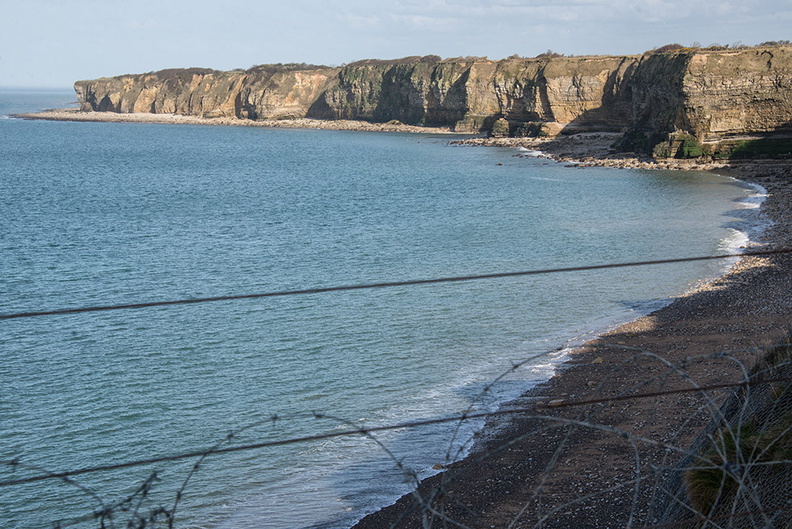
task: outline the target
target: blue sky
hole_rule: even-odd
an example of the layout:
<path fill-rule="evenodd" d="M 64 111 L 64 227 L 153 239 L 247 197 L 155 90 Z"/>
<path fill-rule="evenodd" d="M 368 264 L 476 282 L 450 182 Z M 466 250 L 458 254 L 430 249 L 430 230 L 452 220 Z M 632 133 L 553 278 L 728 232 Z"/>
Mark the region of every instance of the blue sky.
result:
<path fill-rule="evenodd" d="M 683 44 L 755 44 L 769 40 L 792 39 L 792 0 L 497 0 L 488 2 L 473 0 L 222 0 L 0 0 L 0 87 L 70 87 L 75 80 L 159 70 L 164 68 L 198 66 L 219 69 L 247 68 L 255 64 L 291 62 L 337 65 L 365 58 L 388 58 L 432 54 L 448 57 L 475 55 L 498 59 L 514 54 L 532 56 L 550 49 L 563 54 L 636 54 L 674 41 Z"/>

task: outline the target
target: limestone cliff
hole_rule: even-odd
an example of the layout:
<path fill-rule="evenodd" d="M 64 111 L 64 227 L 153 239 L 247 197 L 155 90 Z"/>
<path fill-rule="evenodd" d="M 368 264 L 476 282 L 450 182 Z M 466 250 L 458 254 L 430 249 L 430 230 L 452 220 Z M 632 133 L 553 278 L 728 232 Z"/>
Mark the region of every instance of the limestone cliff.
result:
<path fill-rule="evenodd" d="M 301 65 L 264 65 L 241 71 L 224 72 L 197 68 L 164 70 L 156 72 L 77 82 L 74 87 L 82 110 L 106 111 L 122 113 L 144 112 L 192 115 L 207 117 L 235 117 L 254 120 L 304 117 L 309 108 L 324 90 L 329 81 L 337 76 L 339 69 Z"/>
<path fill-rule="evenodd" d="M 637 57 L 587 57 L 583 58 L 558 58 L 542 60 L 506 60 L 499 63 L 495 73 L 494 86 L 500 111 L 506 119 L 512 122 L 556 122 L 566 125 L 568 133 L 577 130 L 619 130 L 631 124 L 629 91 L 626 83 L 637 62 Z"/>
<path fill-rule="evenodd" d="M 653 152 L 656 157 L 693 157 L 708 155 L 718 158 L 731 157 L 735 150 L 745 149 L 743 155 L 792 155 L 792 140 L 766 138 L 771 134 L 776 137 L 792 132 L 792 46 L 776 47 L 710 51 L 685 50 L 643 57 L 636 66 L 630 80 L 632 120 L 624 145 Z M 752 137 L 748 146 L 743 136 Z"/>
<path fill-rule="evenodd" d="M 792 48 L 755 49 L 709 54 L 695 54 L 690 59 L 682 87 L 685 95 L 684 112 L 687 121 L 682 124 L 691 132 L 702 138 L 714 138 L 751 132 L 771 132 L 783 130 L 792 132 Z"/>
<path fill-rule="evenodd" d="M 437 56 L 413 57 L 390 61 L 365 60 L 337 68 L 303 65 L 268 65 L 228 72 L 191 68 L 76 82 L 75 89 L 83 110 L 168 113 L 258 120 L 307 117 L 331 120 L 348 119 L 450 127 L 461 132 L 487 132 L 495 120 L 505 117 L 513 134 L 544 132 L 629 131 L 630 142 L 648 147 L 685 133 L 699 142 L 717 141 L 740 135 L 792 131 L 792 46 L 729 50 L 682 50 L 638 56 L 596 57 L 511 58 L 498 61 L 476 58 L 441 59 Z"/>

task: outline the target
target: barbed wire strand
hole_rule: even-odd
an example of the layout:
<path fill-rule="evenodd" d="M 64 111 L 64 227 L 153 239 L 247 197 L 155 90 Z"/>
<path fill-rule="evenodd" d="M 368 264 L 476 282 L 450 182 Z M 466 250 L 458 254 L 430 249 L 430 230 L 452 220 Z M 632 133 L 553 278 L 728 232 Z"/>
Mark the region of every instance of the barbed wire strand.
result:
<path fill-rule="evenodd" d="M 545 421 L 549 421 L 553 424 L 550 428 L 556 428 L 561 426 L 593 428 L 593 429 L 617 434 L 626 439 L 633 445 L 633 449 L 635 449 L 635 441 L 647 443 L 673 450 L 675 453 L 689 453 L 694 454 L 696 459 L 700 460 L 704 463 L 712 464 L 712 462 L 707 460 L 693 451 L 684 450 L 664 442 L 659 443 L 656 441 L 632 434 L 628 431 L 601 424 L 593 424 L 587 421 L 561 419 L 561 418 L 549 416 L 534 416 L 527 417 Z M 732 384 L 720 384 L 712 386 L 697 386 L 693 388 L 686 388 L 683 390 L 671 390 L 660 392 L 621 396 L 602 399 L 597 399 L 601 401 L 628 400 L 658 393 L 667 394 L 693 391 L 700 392 L 713 388 L 733 387 L 738 386 L 749 386 L 752 384 L 758 384 L 771 383 L 783 381 L 789 381 L 792 377 L 777 377 L 773 378 L 765 377 L 761 377 L 763 370 L 753 374 L 754 377 L 760 376 L 759 380 L 747 380 L 740 383 Z M 370 432 L 389 429 L 388 427 L 360 428 L 347 421 L 323 414 L 318 414 L 314 413 L 313 416 L 317 418 L 324 419 L 329 418 L 353 426 L 354 430 L 346 432 L 339 432 L 323 437 L 335 437 L 339 435 L 351 435 L 356 434 L 365 436 L 377 441 Z M 442 511 L 438 511 L 432 506 L 433 498 L 424 498 L 422 504 L 424 504 L 419 506 L 425 515 L 429 514 L 433 518 L 437 518 L 445 524 L 450 523 L 464 528 L 464 525 L 459 524 Z M 459 416 L 442 419 L 427 421 L 420 421 L 420 423 L 429 424 L 435 423 L 469 419 L 478 416 L 489 416 L 503 414 L 498 412 L 484 414 L 464 414 Z M 627 480 L 616 486 L 619 488 L 633 486 L 637 487 L 640 481 L 646 481 L 649 476 L 642 475 L 639 469 L 640 465 L 640 461 L 636 461 L 636 470 L 637 474 L 634 480 Z M 759 516 L 767 520 L 766 514 L 757 498 L 753 503 L 758 507 L 750 510 L 748 515 L 752 520 L 754 514 Z M 710 355 L 685 359 L 682 363 L 687 366 L 692 360 L 714 357 L 721 357 L 728 356 L 728 353 L 718 353 Z M 48 473 L 49 477 L 62 479 L 68 483 L 76 486 L 78 485 L 67 477 L 60 477 L 65 474 Z M 280 417 L 272 416 L 270 418 L 258 421 L 241 429 L 238 432 L 258 424 L 271 421 L 277 421 Z M 545 521 L 555 513 L 559 513 L 562 506 L 558 506 L 545 513 L 541 520 Z M 563 404 L 568 406 L 575 405 L 582 405 L 592 401 L 570 401 Z M 529 409 L 515 408 L 516 409 L 504 410 L 507 413 L 518 413 L 524 411 L 533 411 Z M 777 347 L 777 345 L 772 346 L 762 346 L 749 348 L 750 351 Z M 214 449 L 211 449 L 198 454 L 204 457 L 213 453 Z M 772 464 L 788 464 L 791 462 L 787 460 L 785 461 L 777 461 Z M 156 514 L 168 514 L 166 509 L 159 509 Z M 230 441 L 236 434 L 232 433 L 223 441 Z M 12 464 L 23 466 L 27 465 L 15 460 Z M 252 445 L 241 447 L 233 447 L 236 449 L 252 448 Z M 390 428 L 398 428 L 410 426 L 409 425 L 397 425 Z M 577 504 L 584 498 L 580 498 L 570 503 Z M 105 510 L 101 510 L 100 515 L 110 514 Z M 598 492 L 593 495 L 587 495 L 587 497 L 592 498 L 599 495 Z M 755 466 L 761 464 L 757 461 L 750 462 Z M 635 514 L 635 503 L 631 512 Z M 563 407 L 560 405 L 548 406 L 551 407 Z M 389 452 L 393 461 L 395 456 Z M 222 450 L 222 452 L 234 451 L 232 450 Z M 544 472 L 551 472 L 549 468 Z M 171 517 L 169 523 L 174 521 Z M 439 494 L 444 494 L 441 490 Z M 733 512 L 731 518 L 735 516 Z M 431 527 L 431 523 L 426 527 Z M 450 497 L 451 501 L 455 498 Z M 68 475 L 74 475 L 72 472 Z M 787 361 L 784 365 L 788 365 Z M 214 446 L 218 446 L 221 442 Z M 739 511 L 736 515 L 740 515 Z M 654 475 L 654 472 L 649 473 Z"/>
<path fill-rule="evenodd" d="M 537 410 L 581 406 L 684 393 L 698 392 L 730 388 L 747 387 L 753 384 L 792 381 L 792 376 L 752 381 L 746 381 L 710 385 L 603 398 L 560 402 L 552 401 L 546 404 L 537 403 L 535 407 L 519 407 L 483 412 L 462 414 L 446 417 L 405 422 L 396 424 L 354 429 L 236 446 L 199 450 L 173 455 L 137 460 L 60 472 L 49 472 L 45 475 L 35 476 L 13 480 L 0 481 L 0 487 L 12 486 L 51 479 L 61 479 L 72 476 L 90 473 L 101 472 L 204 456 L 208 453 L 214 455 L 296 444 L 342 437 L 418 427 L 474 419 L 487 418 L 533 412 Z M 17 459 L 0 462 L 8 466 L 20 465 L 21 461 Z M 314 413 L 315 418 L 323 418 L 327 415 Z M 267 419 L 256 424 L 271 420 Z"/>
<path fill-rule="evenodd" d="M 372 434 L 376 432 L 417 427 L 434 424 L 463 421 L 476 418 L 487 418 L 503 415 L 535 412 L 543 409 L 581 406 L 684 393 L 747 387 L 760 383 L 789 382 L 792 377 L 776 377 L 750 380 L 751 376 L 744 372 L 744 380 L 736 383 L 727 383 L 616 396 L 597 399 L 541 402 L 534 403 L 531 407 L 511 408 L 488 412 L 469 413 L 470 408 L 464 413 L 449 417 L 407 422 L 393 425 L 365 428 L 355 427 L 351 430 L 223 448 L 218 448 L 221 443 L 231 441 L 231 435 L 210 449 L 181 454 L 62 472 L 51 472 L 40 469 L 44 475 L 0 482 L 0 487 L 16 485 L 49 479 L 59 479 L 90 493 L 72 480 L 70 476 L 197 457 L 203 458 L 215 454 L 222 454 L 353 435 L 363 435 L 375 441 L 381 448 L 385 448 Z M 428 284 L 591 270 L 730 258 L 757 257 L 792 253 L 792 249 L 770 251 L 623 263 L 552 269 L 382 283 L 331 287 L 313 289 L 218 297 L 72 309 L 0 315 L 0 319 L 8 319 L 50 315 L 125 309 L 282 296 Z M 632 443 L 636 459 L 636 475 L 632 483 L 635 487 L 629 525 L 632 525 L 638 497 L 638 483 L 648 478 L 641 475 L 639 458 L 634 441 L 641 440 L 639 436 L 632 437 L 624 431 L 623 435 Z M 445 523 L 458 524 L 443 513 L 435 511 L 431 500 L 422 502 L 421 508 Z M 191 475 L 198 469 L 199 461 L 183 484 L 169 513 L 171 525 L 181 494 Z M 749 516 L 758 513 L 766 522 L 770 522 L 758 498 L 751 498 L 759 509 L 751 509 Z M 0 464 L 24 467 L 33 470 L 33 466 L 17 460 L 0 461 Z M 352 425 L 346 421 L 324 414 L 313 413 L 317 419 L 330 419 Z M 571 427 L 594 426 L 588 423 L 564 420 Z M 97 511 L 100 516 L 110 514 L 118 505 Z M 550 416 L 538 416 L 537 418 L 554 421 L 560 419 Z M 717 415 L 712 402 L 707 402 L 711 413 Z M 557 509 L 545 513 L 545 520 Z M 393 460 L 398 462 L 394 455 L 386 450 Z M 140 505 L 134 507 L 136 517 Z M 509 373 L 521 365 L 515 364 Z M 678 374 L 685 375 L 684 367 Z M 132 495 L 126 502 L 131 503 Z M 141 503 L 145 494 L 140 499 Z"/>
<path fill-rule="evenodd" d="M 378 429 L 357 428 L 351 422 L 324 414 L 312 414 L 317 418 L 330 418 L 338 422 L 341 422 L 354 428 L 354 431 L 348 432 L 351 434 L 357 433 L 368 437 L 376 442 L 388 453 L 391 458 L 404 473 L 406 469 L 401 466 L 400 461 L 396 459 L 394 455 L 372 435 L 370 431 L 374 431 Z M 448 518 L 448 515 L 441 511 L 436 510 L 432 505 L 433 498 L 419 498 L 421 501 L 419 507 L 424 514 L 424 516 L 428 514 L 433 518 L 437 518 L 445 524 L 449 523 L 461 527 L 465 527 L 464 525 L 458 524 L 455 520 Z M 252 425 L 247 426 L 235 433 L 229 434 L 226 439 L 215 445 L 215 448 L 209 450 L 202 454 L 202 458 L 212 454 L 218 446 L 223 442 L 230 441 L 238 433 L 253 426 L 266 422 L 279 420 L 277 416 L 273 416 L 268 419 L 262 420 Z M 638 483 L 643 480 L 645 481 L 647 477 L 642 475 L 639 469 L 640 465 L 640 461 L 636 460 L 636 479 L 621 483 L 618 487 L 628 486 L 632 484 L 636 487 L 635 491 L 637 495 Z M 789 379 L 785 378 L 760 378 L 759 380 L 749 381 L 745 381 L 740 384 L 730 384 L 727 386 L 744 385 L 754 383 L 771 383 L 779 381 L 785 381 Z M 626 400 L 643 396 L 643 394 L 639 395 L 635 395 L 612 397 L 604 400 L 610 401 L 619 400 Z M 169 513 L 166 509 L 159 509 L 156 514 L 170 514 L 167 519 L 171 524 L 174 520 L 173 515 L 175 510 L 175 506 Z M 547 520 L 553 513 L 558 512 L 564 506 L 559 506 L 544 514 L 541 520 Z M 717 353 L 713 355 L 707 355 L 701 358 L 720 357 L 729 356 L 729 353 Z M 447 418 L 449 420 L 463 420 L 474 416 L 465 414 L 458 417 Z M 750 514 L 756 514 L 761 516 L 767 521 L 766 514 L 754 508 Z M 693 388 L 688 388 L 689 390 L 701 392 L 709 388 L 697 386 Z M 594 427 L 588 421 L 584 423 L 576 420 L 577 426 L 586 425 L 589 427 Z M 585 403 L 585 401 L 575 401 L 564 404 L 571 405 L 579 405 Z M 73 485 L 77 484 L 67 477 L 61 479 Z M 623 432 L 623 436 L 630 440 L 633 438 L 627 432 Z M 682 362 L 686 366 L 695 359 L 687 359 Z M 662 393 L 679 393 L 682 391 L 676 390 L 670 390 Z M 758 499 L 754 502 L 759 509 L 762 507 Z M 751 350 L 762 349 L 765 347 L 752 347 Z M 538 417 L 547 420 L 554 420 L 550 417 Z M 764 373 L 761 370 L 759 373 L 754 373 L 755 377 Z M 102 509 L 101 514 L 107 513 L 107 509 Z M 631 512 L 635 513 L 635 503 Z M 567 423 L 568 426 L 575 426 L 575 424 Z M 585 498 L 580 499 L 571 503 L 576 503 Z M 59 522 L 57 527 L 62 527 L 61 522 Z M 635 440 L 641 440 L 637 435 Z M 197 471 L 197 465 L 192 468 Z M 619 347 L 615 344 L 612 344 L 613 347 Z M 775 346 L 766 346 L 770 348 Z M 514 412 L 519 410 L 510 410 Z M 720 387 L 725 385 L 717 385 Z M 609 427 L 605 429 L 611 430 Z M 631 444 L 635 444 L 631 440 Z M 53 478 L 58 477 L 53 475 Z M 180 496 L 177 493 L 177 498 Z M 142 501 L 142 496 L 139 501 Z M 778 464 L 779 462 L 774 463 Z"/>
<path fill-rule="evenodd" d="M 384 288 L 411 286 L 527 276 L 644 266 L 736 258 L 757 257 L 792 254 L 792 247 L 782 249 L 758 251 L 733 254 L 721 254 L 715 255 L 615 263 L 523 271 L 494 273 L 473 275 L 362 284 L 312 288 L 306 289 L 198 298 L 97 306 L 12 313 L 0 315 L 0 320 L 5 320 L 93 312 L 133 309 L 227 301 L 314 294 Z"/>

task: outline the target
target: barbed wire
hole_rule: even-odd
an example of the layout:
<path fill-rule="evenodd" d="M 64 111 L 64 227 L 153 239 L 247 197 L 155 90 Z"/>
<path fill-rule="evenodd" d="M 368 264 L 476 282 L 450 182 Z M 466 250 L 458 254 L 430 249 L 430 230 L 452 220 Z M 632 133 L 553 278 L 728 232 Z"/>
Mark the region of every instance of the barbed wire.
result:
<path fill-rule="evenodd" d="M 702 455 L 694 448 L 682 448 L 672 442 L 648 438 L 626 429 L 594 421 L 588 414 L 579 419 L 537 414 L 537 409 L 582 407 L 598 404 L 693 392 L 701 393 L 713 419 L 721 422 L 726 419 L 725 414 L 712 412 L 710 400 L 704 392 L 715 390 L 749 388 L 754 384 L 771 385 L 784 382 L 788 388 L 792 376 L 767 376 L 773 369 L 756 369 L 749 373 L 741 368 L 746 378 L 740 382 L 703 385 L 696 384 L 680 366 L 689 367 L 697 362 L 709 359 L 729 359 L 736 350 L 686 358 L 672 366 L 659 357 L 654 358 L 693 387 L 615 396 L 607 398 L 570 400 L 558 403 L 537 402 L 532 406 L 518 406 L 491 412 L 465 413 L 454 416 L 375 427 L 359 427 L 353 422 L 328 414 L 318 413 L 306 414 L 317 419 L 327 419 L 351 428 L 320 435 L 221 448 L 243 431 L 265 423 L 279 421 L 281 417 L 274 415 L 232 432 L 209 449 L 171 456 L 84 469 L 68 472 L 52 472 L 17 459 L 0 463 L 40 472 L 44 475 L 3 482 L 0 487 L 57 478 L 88 494 L 101 505 L 86 516 L 58 521 L 54 527 L 64 527 L 98 519 L 104 527 L 113 527 L 113 515 L 125 513 L 142 528 L 161 523 L 173 528 L 176 508 L 191 477 L 199 468 L 202 460 L 211 455 L 352 435 L 363 435 L 377 443 L 412 484 L 418 484 L 417 474 L 404 466 L 393 452 L 374 435 L 384 431 L 479 418 L 486 418 L 521 413 L 522 418 L 546 422 L 545 431 L 567 427 L 567 439 L 574 428 L 582 428 L 614 435 L 630 444 L 634 453 L 635 478 L 583 495 L 540 512 L 536 527 L 572 507 L 617 491 L 631 488 L 633 498 L 630 510 L 630 521 L 636 515 L 639 503 L 639 485 L 651 478 L 657 480 L 672 467 L 655 467 L 647 473 L 641 469 L 644 463 L 637 444 L 652 446 L 694 459 L 679 471 L 722 468 L 735 475 L 742 487 L 749 487 L 738 468 L 759 469 L 764 466 L 791 465 L 792 460 L 763 461 L 760 456 L 742 462 L 739 467 L 721 465 Z M 132 494 L 120 501 L 104 502 L 97 494 L 73 479 L 76 475 L 193 457 L 200 458 L 193 465 L 177 494 L 172 508 L 157 507 L 139 514 L 142 504 L 157 477 L 155 472 Z M 454 496 L 441 487 L 427 497 L 415 492 L 413 497 L 421 511 L 430 521 L 423 527 L 432 527 L 431 519 L 442 522 L 443 526 L 472 527 L 454 519 L 453 515 L 435 503 L 445 494 Z M 761 500 L 757 497 L 754 503 L 759 507 L 730 514 L 705 517 L 712 521 L 719 519 L 733 520 L 740 517 L 766 519 L 775 509 L 763 510 Z M 535 435 L 542 430 L 534 430 L 509 439 L 503 447 L 482 453 L 481 459 L 492 457 L 500 450 L 505 450 L 520 439 Z M 542 480 L 550 476 L 564 447 L 562 442 L 542 473 Z M 634 350 L 633 361 L 645 354 L 647 350 L 600 343 L 601 346 Z M 523 507 L 522 513 L 543 489 L 543 481 Z M 753 353 L 779 346 L 758 346 L 740 350 Z M 656 524 L 660 527 L 688 526 L 684 522 Z M 509 527 L 523 527 L 516 525 L 522 514 L 517 514 Z M 656 525 L 642 523 L 639 527 L 650 528 Z"/>
<path fill-rule="evenodd" d="M 60 472 L 48 472 L 43 475 L 4 481 L 0 481 L 0 487 L 5 487 L 52 479 L 63 479 L 78 475 L 116 470 L 127 468 L 186 459 L 283 446 L 357 435 L 367 435 L 375 433 L 477 419 L 486 419 L 510 415 L 529 413 L 541 409 L 569 408 L 678 394 L 746 387 L 756 383 L 792 382 L 792 376 L 760 380 L 718 384 L 603 398 L 544 403 L 539 402 L 535 406 L 511 407 L 492 411 L 468 413 L 439 418 L 411 421 L 388 425 L 367 427 L 358 427 L 348 430 L 221 448 L 217 447 L 172 455 L 143 459 Z M 254 423 L 240 430 L 246 430 L 266 422 L 281 420 L 280 416 L 274 416 L 268 419 Z M 10 466 L 23 465 L 22 461 L 18 459 L 0 461 L 1 465 Z M 327 414 L 316 412 L 311 415 L 317 419 L 339 419 Z M 237 434 L 229 434 L 224 441 L 232 439 Z M 352 422 L 344 421 L 347 425 Z"/>
<path fill-rule="evenodd" d="M 435 278 L 324 287 L 304 289 L 186 299 L 156 301 L 111 305 L 21 312 L 0 315 L 0 320 L 5 320 L 93 312 L 149 308 L 153 307 L 183 305 L 289 296 L 399 287 L 460 282 L 563 273 L 611 269 L 702 261 L 792 254 L 792 248 L 775 249 L 731 254 L 724 254 L 628 262 L 533 270 Z"/>
<path fill-rule="evenodd" d="M 725 417 L 705 392 L 749 388 L 754 384 L 790 383 L 792 376 L 760 376 L 762 372 L 750 374 L 741 364 L 742 381 L 699 385 L 692 380 L 686 369 L 694 359 L 687 358 L 675 365 L 645 349 L 600 342 L 595 347 L 622 348 L 634 352 L 634 359 L 644 355 L 652 356 L 692 386 L 587 399 L 566 398 L 537 400 L 528 406 L 515 406 L 493 411 L 473 412 L 471 407 L 465 412 L 451 416 L 370 427 L 357 427 L 354 423 L 330 414 L 315 412 L 306 415 L 318 419 L 332 420 L 349 428 L 340 431 L 233 446 L 220 446 L 231 442 L 241 431 L 282 418 L 274 415 L 233 432 L 210 448 L 178 454 L 59 472 L 53 472 L 19 459 L 0 461 L 0 465 L 23 468 L 42 474 L 0 482 L 0 488 L 56 479 L 79 489 L 101 503 L 99 509 L 83 517 L 58 522 L 56 528 L 98 519 L 112 527 L 112 515 L 117 511 L 131 512 L 132 517 L 146 527 L 146 523 L 164 520 L 172 528 L 176 509 L 191 478 L 206 457 L 349 436 L 363 436 L 375 441 L 414 486 L 418 481 L 417 474 L 403 466 L 398 458 L 374 435 L 382 432 L 455 422 L 459 424 L 472 419 L 488 419 L 500 416 L 515 415 L 551 423 L 549 429 L 565 426 L 571 428 L 587 428 L 620 436 L 632 446 L 636 476 L 634 480 L 624 480 L 619 484 L 552 508 L 539 518 L 537 527 L 565 508 L 619 489 L 632 488 L 629 526 L 633 526 L 639 503 L 639 485 L 656 474 L 644 474 L 637 443 L 645 443 L 674 453 L 695 456 L 697 461 L 705 461 L 692 449 L 683 449 L 670 442 L 649 439 L 628 431 L 597 422 L 584 413 L 580 420 L 540 414 L 558 408 L 585 408 L 603 404 L 689 393 L 699 393 L 705 398 L 705 407 L 713 420 L 723 421 Z M 81 475 L 186 459 L 197 458 L 176 494 L 171 509 L 159 507 L 148 512 L 146 519 L 137 514 L 157 476 L 155 472 L 131 495 L 120 501 L 104 503 L 97 494 L 72 478 Z M 792 249 L 770 251 L 579 267 L 361 285 L 174 301 L 13 314 L 0 317 L 4 319 L 106 310 L 291 295 L 496 278 L 660 264 L 713 259 L 757 257 L 792 253 Z M 448 525 L 467 527 L 435 504 L 436 496 L 424 497 L 415 492 L 414 497 L 424 515 Z M 563 448 L 562 442 L 542 473 L 542 480 L 548 477 L 556 464 Z M 510 527 L 516 525 L 522 514 L 546 485 L 543 480 L 518 516 L 514 518 Z M 766 517 L 774 511 L 760 509 L 747 509 L 745 516 Z M 729 352 L 705 355 L 709 358 L 728 358 Z M 488 392 L 501 377 L 484 387 L 483 393 Z M 459 454 L 451 455 L 452 439 L 446 458 L 454 460 Z M 510 372 L 530 361 L 533 357 L 511 367 Z M 753 460 L 752 465 L 759 468 L 766 463 Z M 773 346 L 759 346 L 751 349 L 762 350 Z M 756 497 L 754 503 L 761 507 L 761 501 Z M 460 431 L 458 426 L 454 433 L 454 440 Z M 672 522 L 656 526 L 674 526 Z M 442 496 L 442 489 L 434 493 Z M 728 520 L 738 516 L 732 513 Z M 655 525 L 640 525 L 647 528 Z M 714 521 L 719 517 L 708 517 Z M 786 464 L 782 461 L 773 464 Z"/>

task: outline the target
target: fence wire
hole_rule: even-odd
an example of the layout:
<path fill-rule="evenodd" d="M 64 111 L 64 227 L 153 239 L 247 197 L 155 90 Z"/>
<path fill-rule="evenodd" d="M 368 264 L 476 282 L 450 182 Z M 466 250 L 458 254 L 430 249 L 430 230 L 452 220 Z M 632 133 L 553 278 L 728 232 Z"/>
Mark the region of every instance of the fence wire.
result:
<path fill-rule="evenodd" d="M 560 386 L 555 378 L 495 413 L 466 410 L 446 417 L 364 428 L 337 412 L 303 414 L 333 428 L 310 436 L 240 443 L 241 432 L 255 436 L 258 429 L 295 418 L 272 415 L 232 432 L 211 445 L 167 456 L 69 470 L 46 468 L 25 456 L 0 462 L 9 477 L 0 480 L 0 487 L 11 490 L 16 486 L 28 493 L 55 481 L 81 498 L 84 514 L 52 521 L 51 527 L 178 527 L 185 500 L 208 459 L 221 462 L 233 453 L 249 452 L 266 459 L 268 448 L 354 436 L 374 442 L 415 491 L 393 506 L 361 520 L 359 528 L 505 527 L 512 528 L 621 527 L 739 528 L 792 527 L 792 408 L 792 351 L 787 334 L 792 325 L 784 309 L 777 316 L 733 319 L 726 316 L 678 323 L 677 335 L 653 337 L 647 344 L 630 341 L 630 331 L 607 335 L 575 351 L 562 378 L 576 380 L 572 386 Z M 396 429 L 417 431 L 437 423 L 461 424 L 475 419 L 509 417 L 509 425 L 490 439 L 479 439 L 473 454 L 458 463 L 460 427 L 450 428 L 447 455 L 438 474 L 420 483 L 416 471 L 403 464 L 401 455 L 380 434 Z M 87 484 L 87 476 L 139 467 L 138 479 L 124 494 Z M 731 333 L 740 347 L 707 350 L 708 334 Z M 182 474 L 176 489 L 162 490 L 160 475 L 175 468 Z M 755 333 L 745 339 L 739 334 L 746 328 L 770 329 L 759 344 Z M 698 329 L 699 339 L 686 344 L 689 329 Z M 558 392 L 565 387 L 581 388 L 575 395 Z M 510 372 L 531 364 L 532 358 L 511 367 Z M 496 381 L 482 389 L 482 398 Z M 763 256 L 783 252 L 755 252 Z"/>
<path fill-rule="evenodd" d="M 177 527 L 179 501 L 189 492 L 189 483 L 206 459 L 241 451 L 261 451 L 270 447 L 347 436 L 363 436 L 375 441 L 417 490 L 411 497 L 412 506 L 384 526 L 400 527 L 483 527 L 480 500 L 470 500 L 482 491 L 467 491 L 470 474 L 488 466 L 494 495 L 499 489 L 499 470 L 521 474 L 531 493 L 497 492 L 515 497 L 514 512 L 494 525 L 502 527 L 579 527 L 785 527 L 791 522 L 792 497 L 788 491 L 792 469 L 792 345 L 685 357 L 680 363 L 670 363 L 648 351 L 633 352 L 618 365 L 610 368 L 612 374 L 635 363 L 655 363 L 664 369 L 604 398 L 567 400 L 544 397 L 524 406 L 511 406 L 491 413 L 476 413 L 369 428 L 360 427 L 347 419 L 316 413 L 314 418 L 348 428 L 314 436 L 240 445 L 233 444 L 240 433 L 286 418 L 274 416 L 231 433 L 210 448 L 171 456 L 61 472 L 44 469 L 21 459 L 0 462 L 10 470 L 34 475 L 0 482 L 3 488 L 55 479 L 84 493 L 93 507 L 82 517 L 53 521 L 53 527 L 81 526 L 93 522 L 98 527 Z M 469 457 L 465 465 L 450 463 L 445 471 L 419 486 L 416 473 L 401 464 L 400 454 L 392 451 L 376 435 L 392 429 L 419 429 L 437 423 L 459 423 L 481 417 L 493 419 L 506 415 L 520 425 L 517 435 L 506 436 Z M 186 460 L 194 460 L 169 505 L 148 503 L 149 494 L 158 482 L 157 471 L 149 471 L 131 495 L 114 501 L 104 499 L 103 491 L 92 490 L 79 482 L 79 475 Z M 660 439 L 644 431 L 654 405 L 679 396 L 689 397 L 698 414 L 685 419 L 677 432 Z M 698 367 L 727 362 L 745 373 L 744 378 L 734 383 L 699 384 L 694 374 Z M 626 425 L 612 423 L 611 416 L 624 412 L 618 406 L 640 402 L 649 415 Z M 612 454 L 604 453 L 598 465 L 578 465 L 577 459 L 591 459 L 591 453 L 575 455 L 582 442 L 591 446 L 617 444 Z M 622 509 L 628 518 L 617 522 L 584 518 L 586 513 L 601 512 L 603 503 Z M 539 441 L 546 453 L 535 453 L 525 461 L 511 461 L 513 451 L 525 455 L 525 444 L 535 446 Z M 681 383 L 680 387 L 659 391 L 640 391 L 640 389 Z M 751 370 L 741 358 L 762 358 Z M 703 431 L 690 442 L 690 431 Z M 612 392 L 605 381 L 598 390 Z M 535 462 L 534 472 L 524 472 Z M 585 483 L 587 488 L 578 488 L 574 483 Z"/>

